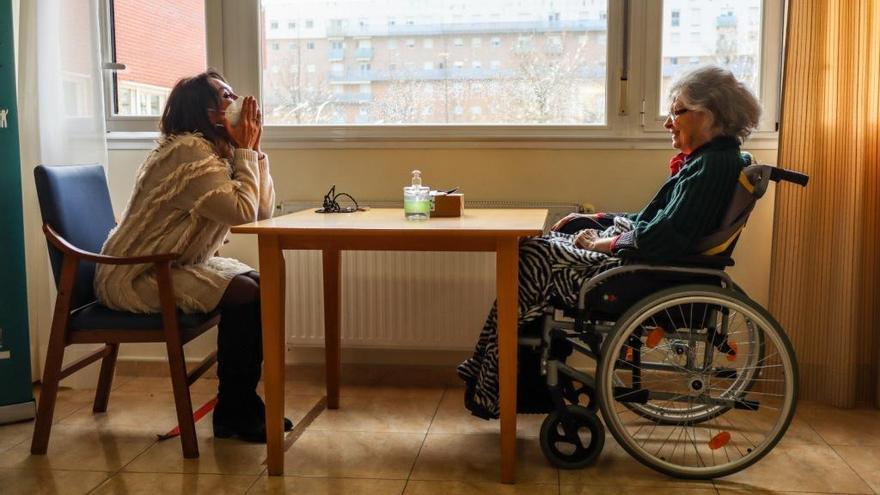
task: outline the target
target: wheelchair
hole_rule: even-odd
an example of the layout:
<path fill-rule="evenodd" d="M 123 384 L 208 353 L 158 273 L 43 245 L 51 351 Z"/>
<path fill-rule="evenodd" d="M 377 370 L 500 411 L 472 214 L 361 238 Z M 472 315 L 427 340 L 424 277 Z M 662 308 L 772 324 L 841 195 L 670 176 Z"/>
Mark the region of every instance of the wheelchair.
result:
<path fill-rule="evenodd" d="M 798 385 L 798 367 L 793 349 L 781 325 L 737 286 L 723 269 L 734 264 L 730 256 L 754 204 L 764 193 L 770 181 L 786 181 L 806 186 L 808 176 L 768 165 L 751 165 L 743 169 L 735 195 L 718 231 L 700 241 L 696 254 L 662 266 L 629 257 L 624 263 L 592 277 L 581 287 L 576 308 L 560 306 L 549 309 L 530 334 L 524 328 L 519 340 L 520 352 L 540 357 L 538 367 L 553 406 L 540 428 L 540 444 L 543 454 L 556 468 L 581 469 L 596 461 L 604 445 L 606 427 L 624 450 L 649 468 L 674 477 L 689 479 L 710 479 L 726 476 L 746 468 L 770 452 L 784 435 L 795 413 Z M 577 365 L 567 362 L 575 355 L 581 363 Z"/>

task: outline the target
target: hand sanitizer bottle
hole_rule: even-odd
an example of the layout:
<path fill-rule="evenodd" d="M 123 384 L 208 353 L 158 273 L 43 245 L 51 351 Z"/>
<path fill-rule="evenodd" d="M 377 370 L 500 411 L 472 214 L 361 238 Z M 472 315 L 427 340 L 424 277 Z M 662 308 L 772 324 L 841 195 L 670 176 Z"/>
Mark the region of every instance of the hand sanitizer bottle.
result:
<path fill-rule="evenodd" d="M 421 172 L 413 169 L 412 174 L 411 186 L 404 187 L 404 212 L 407 219 L 417 221 L 429 219 L 431 207 L 430 203 L 429 188 L 426 186 L 422 186 Z"/>

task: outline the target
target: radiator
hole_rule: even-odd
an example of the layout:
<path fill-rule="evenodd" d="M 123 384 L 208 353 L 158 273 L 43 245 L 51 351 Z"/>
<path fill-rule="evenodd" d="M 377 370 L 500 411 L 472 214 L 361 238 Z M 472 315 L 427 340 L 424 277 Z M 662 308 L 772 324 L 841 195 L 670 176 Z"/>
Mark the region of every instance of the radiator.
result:
<path fill-rule="evenodd" d="M 460 350 L 472 348 L 495 297 L 495 255 L 491 253 L 350 251 L 342 254 L 341 319 L 341 338 L 345 347 L 407 349 Z M 285 251 L 287 269 L 286 334 L 288 344 L 300 346 L 323 346 L 323 302 L 321 252 L 317 251 Z M 590 210 L 589 204 L 528 202 L 468 201 L 465 208 L 545 208 L 549 210 L 547 227 L 569 212 Z M 279 207 L 279 213 L 284 214 L 308 208 L 317 208 L 321 204 L 307 201 L 283 201 Z M 385 201 L 364 202 L 372 207 L 402 207 L 401 202 Z"/>

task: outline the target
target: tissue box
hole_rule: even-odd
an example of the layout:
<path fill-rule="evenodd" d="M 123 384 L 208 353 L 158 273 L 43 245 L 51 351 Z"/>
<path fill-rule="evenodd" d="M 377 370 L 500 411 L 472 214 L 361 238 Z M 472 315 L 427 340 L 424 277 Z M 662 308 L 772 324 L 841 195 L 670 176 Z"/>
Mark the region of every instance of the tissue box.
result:
<path fill-rule="evenodd" d="M 454 194 L 450 194 L 434 196 L 434 207 L 430 215 L 432 217 L 459 217 L 463 214 L 464 205 L 463 194 L 458 193 Z"/>

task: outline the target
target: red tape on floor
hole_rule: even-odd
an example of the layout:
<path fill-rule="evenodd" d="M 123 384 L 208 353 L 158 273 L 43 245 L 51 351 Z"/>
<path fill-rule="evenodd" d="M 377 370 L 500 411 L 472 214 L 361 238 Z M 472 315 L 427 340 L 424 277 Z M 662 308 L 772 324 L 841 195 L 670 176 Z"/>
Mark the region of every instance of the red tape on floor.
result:
<path fill-rule="evenodd" d="M 217 398 L 216 396 L 210 400 L 193 413 L 193 417 L 195 424 L 199 421 L 211 411 L 213 410 L 217 403 Z M 178 425 L 164 435 L 157 435 L 159 441 L 161 441 L 176 437 L 180 435 L 180 427 Z"/>

